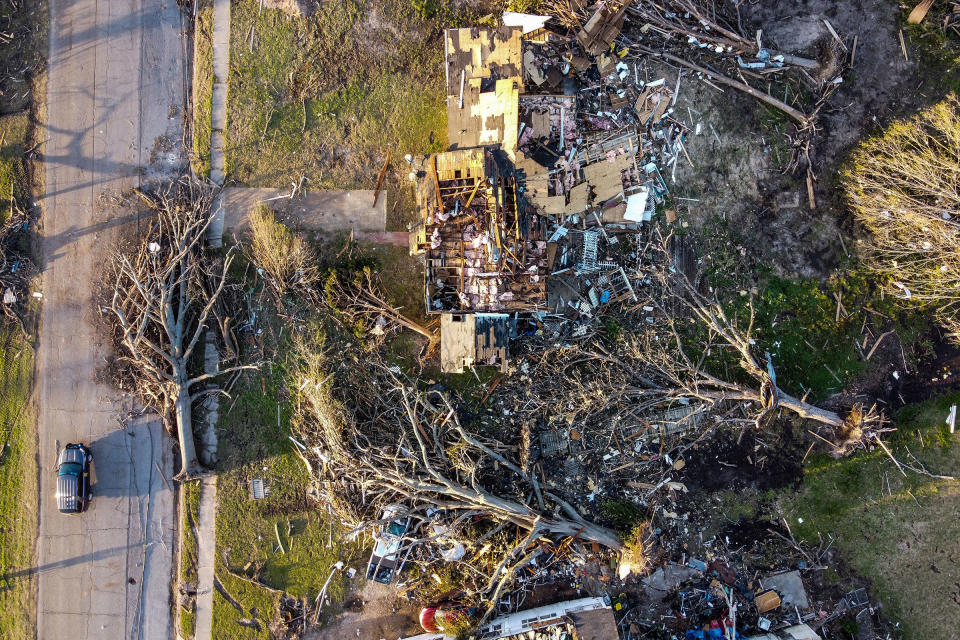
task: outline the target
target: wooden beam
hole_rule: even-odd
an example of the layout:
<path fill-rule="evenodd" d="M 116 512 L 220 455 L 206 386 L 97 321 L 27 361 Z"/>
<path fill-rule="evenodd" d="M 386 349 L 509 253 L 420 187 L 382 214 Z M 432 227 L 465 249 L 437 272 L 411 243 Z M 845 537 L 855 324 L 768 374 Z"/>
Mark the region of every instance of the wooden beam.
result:
<path fill-rule="evenodd" d="M 513 180 L 513 198 L 514 196 L 513 206 L 515 218 L 515 238 L 519 240 L 520 239 L 519 222 L 519 208 L 517 198 L 517 185 L 516 180 Z"/>
<path fill-rule="evenodd" d="M 378 199 L 392 156 L 392 151 L 388 151 L 384 164 L 378 176 L 374 197 L 373 206 L 376 206 Z"/>
<path fill-rule="evenodd" d="M 464 210 L 465 209 L 469 208 L 471 203 L 477 192 L 479 188 L 481 181 L 480 179 L 477 179 L 473 190 L 464 206 Z"/>
<path fill-rule="evenodd" d="M 672 54 L 651 49 L 641 45 L 635 44 L 631 46 L 641 52 L 668 60 L 691 69 L 722 84 L 736 88 L 784 112 L 798 122 L 803 128 L 810 124 L 810 117 L 785 103 L 740 81 L 734 80 L 719 73 L 702 67 Z"/>
<path fill-rule="evenodd" d="M 465 264 L 465 251 L 464 242 L 461 238 L 460 245 L 461 262 L 460 275 L 460 292 L 464 291 Z"/>
<path fill-rule="evenodd" d="M 908 24 L 920 24 L 924 19 L 935 0 L 923 0 L 912 10 L 908 17 Z"/>
<path fill-rule="evenodd" d="M 431 156 L 431 169 L 435 187 L 436 191 L 437 206 L 442 209 L 442 199 L 437 170 L 437 161 L 436 154 Z"/>

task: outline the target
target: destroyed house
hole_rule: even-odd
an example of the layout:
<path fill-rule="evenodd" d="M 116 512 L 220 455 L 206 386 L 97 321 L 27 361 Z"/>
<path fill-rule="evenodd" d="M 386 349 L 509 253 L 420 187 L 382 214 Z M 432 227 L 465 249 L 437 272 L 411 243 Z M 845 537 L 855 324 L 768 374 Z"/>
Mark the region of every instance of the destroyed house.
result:
<path fill-rule="evenodd" d="M 417 159 L 414 164 L 418 168 L 417 201 L 423 218 L 415 248 L 425 254 L 425 298 L 427 312 L 432 314 L 448 312 L 515 312 L 542 309 L 546 301 L 545 264 L 547 221 L 518 206 L 515 177 L 500 170 L 495 151 L 485 147 L 445 152 Z"/>
<path fill-rule="evenodd" d="M 443 36 L 449 151 L 409 159 L 421 221 L 411 231 L 410 252 L 425 255 L 425 301 L 427 314 L 441 314 L 441 369 L 454 373 L 476 364 L 506 365 L 508 335 L 505 324 L 543 312 L 559 313 L 576 321 L 592 318 L 593 309 L 628 295 L 637 300 L 626 273 L 617 262 L 617 233 L 635 233 L 668 191 L 653 159 L 655 150 L 644 126 L 664 116 L 671 94 L 662 81 L 637 97 L 628 86 L 629 74 L 621 60 L 606 53 L 599 53 L 600 82 L 597 86 L 592 52 L 622 23 L 623 11 L 616 11 L 593 26 L 585 49 L 541 27 L 547 19 L 516 14 L 517 27 L 447 29 Z M 617 117 L 611 110 L 649 109 L 641 131 L 634 116 Z M 496 320 L 469 318 L 466 314 L 507 314 Z M 489 331 L 488 323 L 495 322 L 497 331 Z"/>

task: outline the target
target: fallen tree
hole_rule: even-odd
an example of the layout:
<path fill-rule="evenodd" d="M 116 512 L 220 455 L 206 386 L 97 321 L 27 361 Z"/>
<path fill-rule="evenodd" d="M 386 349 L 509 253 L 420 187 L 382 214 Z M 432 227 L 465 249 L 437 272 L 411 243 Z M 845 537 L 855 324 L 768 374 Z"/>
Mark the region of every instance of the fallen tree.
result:
<path fill-rule="evenodd" d="M 843 413 L 812 404 L 777 385 L 775 364 L 769 354 L 759 353 L 754 334 L 752 304 L 747 318 L 735 318 L 716 300 L 704 294 L 695 274 L 686 274 L 674 257 L 674 239 L 654 231 L 650 242 L 638 251 L 644 258 L 636 277 L 647 297 L 633 307 L 619 310 L 619 322 L 623 329 L 617 341 L 595 338 L 579 343 L 551 344 L 534 357 L 517 423 L 576 425 L 603 440 L 620 424 L 654 424 L 669 412 L 683 408 L 689 424 L 713 424 L 712 418 L 735 407 L 739 421 L 751 422 L 760 429 L 783 410 L 819 424 L 819 434 L 831 443 L 834 455 L 844 455 L 879 438 L 884 431 L 882 416 L 874 408 L 855 403 Z"/>
<path fill-rule="evenodd" d="M 526 533 L 521 540 L 501 552 L 496 562 L 485 565 L 493 570 L 478 570 L 467 598 L 486 605 L 488 616 L 518 571 L 537 556 L 537 545 L 542 539 L 573 538 L 598 543 L 618 552 L 623 543 L 614 532 L 585 520 L 569 503 L 541 486 L 535 474 L 526 472 L 511 458 L 513 448 L 487 434 L 474 433 L 464 427 L 450 399 L 441 393 L 424 391 L 393 368 L 373 358 L 346 353 L 326 354 L 319 347 L 300 345 L 301 364 L 296 377 L 298 393 L 294 429 L 302 444 L 301 454 L 311 472 L 318 496 L 349 526 L 361 529 L 374 525 L 388 503 L 403 502 L 412 517 L 426 519 L 428 511 L 440 510 L 452 517 L 464 515 L 492 523 L 514 525 Z"/>
<path fill-rule="evenodd" d="M 109 260 L 100 312 L 111 328 L 117 353 L 111 373 L 119 388 L 132 392 L 146 407 L 157 412 L 171 431 L 176 431 L 181 457 L 180 477 L 189 478 L 198 475 L 202 469 L 197 457 L 192 430 L 192 404 L 207 391 L 195 391 L 197 385 L 219 375 L 253 366 L 240 365 L 224 369 L 215 374 L 195 371 L 190 362 L 227 285 L 227 274 L 232 261 L 230 251 L 221 259 L 204 249 L 203 239 L 211 220 L 213 191 L 210 185 L 185 177 L 155 190 L 135 192 L 149 210 L 145 232 L 131 242 L 120 247 Z"/>
<path fill-rule="evenodd" d="M 435 332 L 404 315 L 401 310 L 389 304 L 377 278 L 368 266 L 348 276 L 331 272 L 324 283 L 324 295 L 327 306 L 334 313 L 350 323 L 360 323 L 369 326 L 371 331 L 376 334 L 382 334 L 388 330 L 403 328 L 413 331 L 427 339 L 429 345 L 435 345 L 439 338 Z"/>

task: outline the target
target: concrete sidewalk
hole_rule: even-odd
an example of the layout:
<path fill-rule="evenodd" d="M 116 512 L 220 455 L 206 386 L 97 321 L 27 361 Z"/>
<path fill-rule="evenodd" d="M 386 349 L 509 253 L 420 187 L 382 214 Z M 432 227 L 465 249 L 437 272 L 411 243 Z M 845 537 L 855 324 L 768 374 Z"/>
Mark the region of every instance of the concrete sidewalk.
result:
<path fill-rule="evenodd" d="M 214 0 L 214 9 L 212 43 L 214 81 L 212 92 L 211 132 L 211 165 L 210 178 L 216 184 L 222 184 L 225 176 L 224 141 L 227 123 L 227 89 L 229 72 L 231 4 L 230 0 Z"/>
<path fill-rule="evenodd" d="M 217 476 L 212 474 L 203 478 L 201 482 L 201 496 L 197 526 L 198 546 L 198 575 L 194 640 L 209 640 L 212 635 L 212 615 L 214 580 L 215 552 L 215 522 L 217 483 Z"/>
<path fill-rule="evenodd" d="M 218 185 L 223 183 L 225 176 L 224 141 L 226 130 L 227 89 L 230 55 L 230 34 L 231 0 L 214 0 L 212 46 L 214 81 L 212 94 L 211 133 L 211 180 Z M 217 477 L 212 474 L 203 478 L 197 527 L 198 545 L 198 567 L 195 628 L 194 640 L 210 640 L 212 634 L 213 594 L 215 555 L 215 526 Z M 209 394 L 205 401 L 206 423 L 201 431 L 200 460 L 211 469 L 216 465 L 216 437 L 215 428 L 218 417 L 219 399 L 216 394 Z M 219 357 L 215 345 L 208 335 L 206 339 L 205 362 L 205 372 L 217 372 Z M 215 246 L 220 246 L 219 240 L 208 233 L 208 240 Z"/>

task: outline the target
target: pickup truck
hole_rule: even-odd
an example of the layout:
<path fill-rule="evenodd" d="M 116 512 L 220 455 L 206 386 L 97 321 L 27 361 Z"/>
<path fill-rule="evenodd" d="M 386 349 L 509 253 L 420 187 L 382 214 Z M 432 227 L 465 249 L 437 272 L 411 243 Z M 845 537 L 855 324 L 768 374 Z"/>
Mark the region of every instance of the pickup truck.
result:
<path fill-rule="evenodd" d="M 57 465 L 57 478 L 56 491 L 57 505 L 60 512 L 65 513 L 79 513 L 85 511 L 92 496 L 90 489 L 90 464 L 93 458 L 88 448 L 81 443 L 66 445 L 60 452 Z"/>

